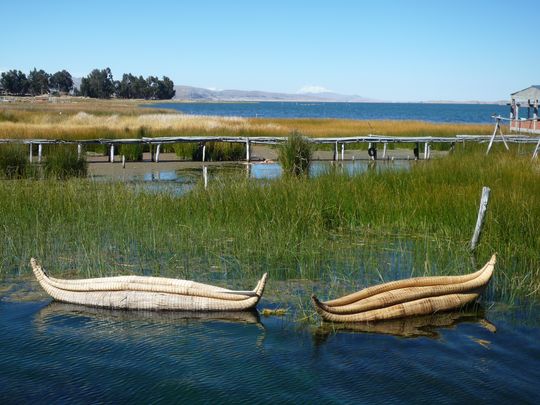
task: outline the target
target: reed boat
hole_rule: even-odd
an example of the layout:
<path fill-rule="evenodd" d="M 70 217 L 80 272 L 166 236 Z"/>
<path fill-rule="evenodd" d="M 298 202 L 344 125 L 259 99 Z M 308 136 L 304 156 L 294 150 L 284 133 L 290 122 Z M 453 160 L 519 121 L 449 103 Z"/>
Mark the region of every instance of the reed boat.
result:
<path fill-rule="evenodd" d="M 458 309 L 476 300 L 490 281 L 496 261 L 495 253 L 488 262 L 479 270 L 468 275 L 456 276 L 421 277 L 395 281 L 366 288 L 357 292 L 330 301 L 322 302 L 313 294 L 312 302 L 317 312 L 325 321 L 338 322 L 367 322 L 401 318 L 413 316 L 428 315 L 440 312 Z"/>
<path fill-rule="evenodd" d="M 31 261 L 32 270 L 42 288 L 54 299 L 61 302 L 96 307 L 115 309 L 156 310 L 203 311 L 242 311 L 251 309 L 255 307 L 263 294 L 267 278 L 267 272 L 263 275 L 253 290 L 244 291 L 228 289 L 187 280 L 156 277 L 132 276 L 122 276 L 87 279 L 67 280 L 50 277 L 33 257 Z"/>

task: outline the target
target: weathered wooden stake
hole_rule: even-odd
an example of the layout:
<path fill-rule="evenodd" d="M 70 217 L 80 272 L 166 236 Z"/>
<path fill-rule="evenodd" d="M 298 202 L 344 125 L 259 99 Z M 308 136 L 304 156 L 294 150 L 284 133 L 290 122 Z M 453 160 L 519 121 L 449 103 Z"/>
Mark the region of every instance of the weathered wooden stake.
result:
<path fill-rule="evenodd" d="M 383 153 L 382 158 L 384 159 L 386 158 L 387 148 L 387 142 L 384 142 L 383 145 Z"/>
<path fill-rule="evenodd" d="M 532 157 L 533 160 L 537 158 L 538 157 L 538 153 L 540 150 L 540 138 L 534 150 Z"/>
<path fill-rule="evenodd" d="M 471 251 L 475 250 L 479 242 L 483 226 L 485 214 L 486 214 L 487 210 L 490 193 L 490 187 L 483 187 L 479 210 L 476 225 L 472 239 L 470 247 Z"/>
<path fill-rule="evenodd" d="M 33 146 L 31 142 L 29 145 L 29 162 L 32 163 L 33 157 Z"/>
<path fill-rule="evenodd" d="M 41 163 L 42 161 L 42 144 L 38 144 L 38 163 Z"/>
<path fill-rule="evenodd" d="M 344 160 L 345 148 L 345 144 L 343 144 L 345 143 L 341 144 L 341 158 L 342 162 Z"/>
<path fill-rule="evenodd" d="M 206 161 L 205 160 L 206 152 L 206 143 L 203 144 L 202 153 L 202 162 Z"/>
<path fill-rule="evenodd" d="M 246 139 L 246 160 L 248 163 L 251 159 L 250 147 L 250 143 L 249 139 Z"/>
<path fill-rule="evenodd" d="M 208 185 L 208 168 L 207 166 L 203 166 L 203 172 L 204 188 L 207 189 Z"/>
<path fill-rule="evenodd" d="M 333 160 L 336 161 L 338 160 L 338 143 L 336 140 L 335 145 L 334 152 L 334 156 Z"/>
<path fill-rule="evenodd" d="M 507 150 L 509 150 L 509 147 L 503 134 L 502 131 L 500 123 L 500 118 L 497 118 L 495 128 L 487 148 L 486 155 L 489 154 L 490 151 L 492 147 L 494 140 L 498 131 L 500 135 Z"/>
<path fill-rule="evenodd" d="M 125 155 L 122 155 L 122 168 L 125 168 L 125 164 L 126 160 L 125 159 Z"/>
<path fill-rule="evenodd" d="M 114 163 L 114 144 L 111 144 L 110 146 L 110 150 L 109 161 L 112 163 Z"/>
<path fill-rule="evenodd" d="M 429 159 L 429 143 L 427 142 L 425 143 L 424 154 L 424 158 L 425 160 Z"/>
<path fill-rule="evenodd" d="M 155 157 L 155 161 L 156 163 L 159 162 L 160 150 L 161 144 L 157 144 Z"/>
<path fill-rule="evenodd" d="M 82 144 L 78 144 L 77 147 L 78 160 L 80 160 L 82 155 Z"/>

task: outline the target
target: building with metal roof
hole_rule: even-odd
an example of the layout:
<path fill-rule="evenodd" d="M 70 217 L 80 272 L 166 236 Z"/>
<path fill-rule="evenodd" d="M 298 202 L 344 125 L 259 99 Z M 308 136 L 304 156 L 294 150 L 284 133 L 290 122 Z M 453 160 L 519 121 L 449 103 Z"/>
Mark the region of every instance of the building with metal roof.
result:
<path fill-rule="evenodd" d="M 540 85 L 533 85 L 529 87 L 511 94 L 510 111 L 510 130 L 514 132 L 540 134 L 540 120 L 538 111 L 540 96 Z"/>

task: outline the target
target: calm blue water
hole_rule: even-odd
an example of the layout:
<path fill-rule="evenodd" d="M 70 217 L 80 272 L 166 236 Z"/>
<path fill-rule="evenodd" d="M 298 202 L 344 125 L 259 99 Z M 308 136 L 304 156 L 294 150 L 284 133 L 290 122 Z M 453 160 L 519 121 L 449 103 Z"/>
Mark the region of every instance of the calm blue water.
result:
<path fill-rule="evenodd" d="M 493 114 L 508 115 L 508 107 L 503 105 L 479 104 L 433 104 L 411 103 L 318 103 L 284 102 L 259 102 L 257 103 L 173 103 L 151 104 L 152 107 L 177 110 L 187 114 L 225 116 L 275 118 L 329 118 L 371 120 L 418 120 L 435 122 L 458 123 L 489 123 L 494 121 L 490 118 Z"/>
<path fill-rule="evenodd" d="M 203 317 L 178 313 L 153 313 L 99 310 L 46 301 L 16 302 L 1 300 L 0 308 L 0 401 L 4 403 L 250 403 L 540 403 L 540 316 L 534 309 L 512 308 L 436 316 L 429 320 L 435 327 L 427 327 L 422 320 L 379 325 L 377 333 L 366 333 L 359 330 L 332 330 L 327 327 L 303 327 L 278 317 L 261 318 L 255 313 Z"/>

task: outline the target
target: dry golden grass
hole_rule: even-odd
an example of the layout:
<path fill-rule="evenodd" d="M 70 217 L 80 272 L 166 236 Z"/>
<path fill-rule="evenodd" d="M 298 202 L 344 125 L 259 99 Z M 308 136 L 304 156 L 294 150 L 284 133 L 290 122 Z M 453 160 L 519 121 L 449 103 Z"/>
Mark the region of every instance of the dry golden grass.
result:
<path fill-rule="evenodd" d="M 90 139 L 95 138 L 128 138 L 131 132 L 145 126 L 148 136 L 179 136 L 202 135 L 231 136 L 287 136 L 291 131 L 296 130 L 307 136 L 314 137 L 360 136 L 370 134 L 404 136 L 453 136 L 457 134 L 491 134 L 492 125 L 474 124 L 446 124 L 417 121 L 396 121 L 324 119 L 271 119 L 228 117 L 196 116 L 185 115 L 169 110 L 159 110 L 140 106 L 141 100 L 92 100 L 81 98 L 60 98 L 55 104 L 30 98 L 26 98 L 10 103 L 0 103 L 0 138 Z"/>

